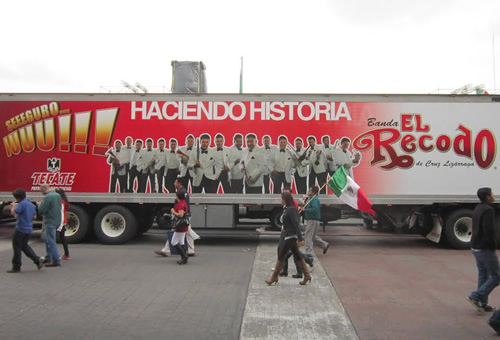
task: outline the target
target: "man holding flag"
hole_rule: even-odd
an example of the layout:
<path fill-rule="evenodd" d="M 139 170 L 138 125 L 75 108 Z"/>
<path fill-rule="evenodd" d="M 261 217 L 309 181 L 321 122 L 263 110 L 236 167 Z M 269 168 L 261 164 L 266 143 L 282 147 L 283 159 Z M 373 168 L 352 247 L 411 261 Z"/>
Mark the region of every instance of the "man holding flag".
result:
<path fill-rule="evenodd" d="M 308 196 L 308 200 L 305 205 L 303 209 L 304 213 L 304 218 L 306 222 L 305 239 L 305 251 L 308 256 L 312 255 L 313 251 L 313 244 L 316 243 L 323 249 L 323 254 L 327 254 L 326 253 L 329 247 L 329 244 L 316 234 L 319 228 L 321 220 L 321 208 L 320 203 L 318 197 L 319 188 L 316 186 L 314 186 L 309 189 Z"/>

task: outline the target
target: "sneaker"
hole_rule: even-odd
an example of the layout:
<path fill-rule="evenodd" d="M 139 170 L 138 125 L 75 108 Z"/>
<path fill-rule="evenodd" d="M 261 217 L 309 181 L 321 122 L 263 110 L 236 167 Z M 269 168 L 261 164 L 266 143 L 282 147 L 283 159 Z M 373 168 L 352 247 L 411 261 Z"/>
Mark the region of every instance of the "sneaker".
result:
<path fill-rule="evenodd" d="M 323 251 L 323 254 L 326 254 L 328 250 L 330 245 L 328 243 L 327 245 Z"/>
<path fill-rule="evenodd" d="M 487 306 L 483 306 L 484 311 L 487 312 L 493 312 L 497 310 L 497 308 L 495 307 L 489 306 L 491 305 L 485 305 Z"/>
<path fill-rule="evenodd" d="M 40 257 L 37 264 L 35 265 L 37 265 L 37 269 L 40 270 L 44 267 L 44 259 L 45 261 L 44 257 Z"/>
<path fill-rule="evenodd" d="M 62 265 L 60 263 L 52 262 L 50 263 L 45 264 L 45 267 L 58 267 Z"/>
<path fill-rule="evenodd" d="M 488 325 L 494 329 L 499 336 L 500 334 L 500 324 L 496 321 L 490 319 L 489 321 L 488 319 Z"/>
<path fill-rule="evenodd" d="M 157 251 L 159 250 L 155 251 L 154 252 L 154 253 L 160 256 L 167 257 L 169 256 L 165 253 L 161 251 Z"/>
<path fill-rule="evenodd" d="M 21 271 L 20 269 L 16 269 L 12 268 L 12 269 L 5 271 L 8 273 L 20 273 Z"/>
<path fill-rule="evenodd" d="M 478 300 L 473 299 L 469 297 L 467 297 L 467 301 L 473 305 L 478 311 L 484 313 L 485 311 L 485 310 L 482 305 L 480 301 Z"/>
<path fill-rule="evenodd" d="M 71 260 L 71 257 L 68 255 L 64 255 L 60 258 L 62 258 L 62 260 Z"/>

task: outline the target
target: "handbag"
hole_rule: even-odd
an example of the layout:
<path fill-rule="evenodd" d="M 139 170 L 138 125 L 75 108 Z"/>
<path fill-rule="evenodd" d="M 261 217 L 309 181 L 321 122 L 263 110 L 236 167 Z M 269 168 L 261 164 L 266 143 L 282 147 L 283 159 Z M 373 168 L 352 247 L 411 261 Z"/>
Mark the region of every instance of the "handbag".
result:
<path fill-rule="evenodd" d="M 174 221 L 174 228 L 183 228 L 189 226 L 189 217 L 184 216 L 180 218 L 176 218 Z"/>

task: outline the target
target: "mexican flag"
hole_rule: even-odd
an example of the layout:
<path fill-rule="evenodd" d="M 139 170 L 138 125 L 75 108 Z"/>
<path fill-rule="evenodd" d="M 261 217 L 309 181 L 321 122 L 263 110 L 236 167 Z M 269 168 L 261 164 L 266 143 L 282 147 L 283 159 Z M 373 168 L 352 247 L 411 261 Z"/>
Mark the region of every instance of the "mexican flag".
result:
<path fill-rule="evenodd" d="M 349 176 L 342 165 L 339 169 L 337 169 L 328 182 L 328 187 L 333 191 L 335 195 L 345 203 L 357 210 L 369 213 L 375 217 L 375 213 L 372 209 L 372 204 L 369 199 L 357 183 Z"/>

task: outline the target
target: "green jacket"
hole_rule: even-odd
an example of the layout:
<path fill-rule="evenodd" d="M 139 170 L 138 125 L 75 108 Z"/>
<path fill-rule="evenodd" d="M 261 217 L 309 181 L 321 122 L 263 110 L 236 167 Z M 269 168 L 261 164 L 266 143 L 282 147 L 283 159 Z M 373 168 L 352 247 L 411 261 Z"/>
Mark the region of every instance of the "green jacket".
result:
<path fill-rule="evenodd" d="M 314 220 L 321 221 L 321 209 L 318 197 L 317 198 L 317 195 L 311 199 L 311 201 L 306 207 L 304 211 L 304 218 L 307 220 Z"/>
<path fill-rule="evenodd" d="M 60 226 L 62 218 L 61 213 L 61 197 L 57 192 L 51 191 L 44 197 L 43 202 L 39 205 L 38 210 L 41 214 L 43 218 L 44 223 L 58 227 Z"/>

